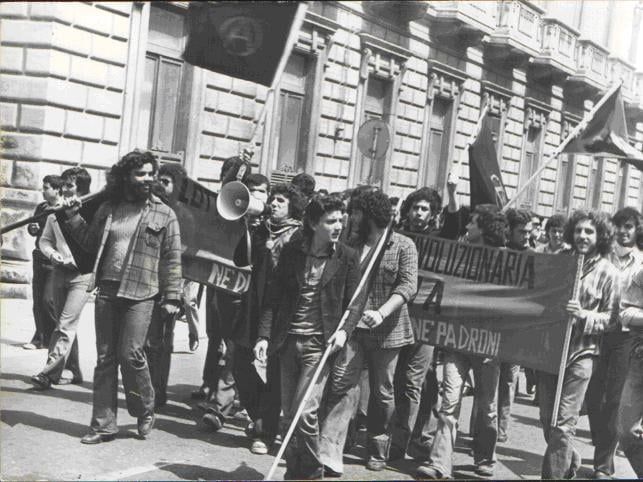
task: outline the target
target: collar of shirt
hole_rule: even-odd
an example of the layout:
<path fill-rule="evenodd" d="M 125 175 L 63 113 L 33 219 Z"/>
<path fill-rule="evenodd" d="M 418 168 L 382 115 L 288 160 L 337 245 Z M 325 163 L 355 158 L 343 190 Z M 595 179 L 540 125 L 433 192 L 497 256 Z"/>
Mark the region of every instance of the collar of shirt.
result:
<path fill-rule="evenodd" d="M 298 244 L 298 249 L 306 255 L 315 258 L 319 258 L 319 259 L 332 257 L 336 250 L 336 243 L 329 243 L 327 249 L 325 253 L 321 255 L 315 255 L 311 253 L 311 248 L 312 240 L 304 236 Z"/>

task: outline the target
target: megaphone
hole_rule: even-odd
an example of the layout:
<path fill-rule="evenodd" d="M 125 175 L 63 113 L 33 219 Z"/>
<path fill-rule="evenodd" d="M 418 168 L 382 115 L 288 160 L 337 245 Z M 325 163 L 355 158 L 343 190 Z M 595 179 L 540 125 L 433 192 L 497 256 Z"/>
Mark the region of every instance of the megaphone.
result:
<path fill-rule="evenodd" d="M 241 219 L 244 215 L 258 216 L 269 210 L 269 207 L 260 200 L 254 197 L 243 183 L 238 181 L 232 181 L 224 185 L 218 195 L 216 204 L 219 215 L 224 219 L 230 221 L 235 221 Z"/>

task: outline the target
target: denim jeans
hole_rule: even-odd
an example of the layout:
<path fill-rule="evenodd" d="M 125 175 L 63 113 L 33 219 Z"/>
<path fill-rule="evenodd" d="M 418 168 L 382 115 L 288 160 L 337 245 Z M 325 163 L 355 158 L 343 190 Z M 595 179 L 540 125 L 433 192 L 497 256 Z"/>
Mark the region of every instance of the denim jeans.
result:
<path fill-rule="evenodd" d="M 76 270 L 60 267 L 55 267 L 52 274 L 52 290 L 54 306 L 56 317 L 56 326 L 51 336 L 46 364 L 41 372 L 54 382 L 58 382 L 64 368 L 69 368 L 73 373 L 75 377 L 82 377 L 80 370 L 78 355 L 78 345 L 76 333 L 81 313 L 90 295 L 87 291 L 90 274 L 81 274 Z"/>
<path fill-rule="evenodd" d="M 474 394 L 477 408 L 476 426 L 474 428 L 473 452 L 475 465 L 484 464 L 494 467 L 496 462 L 495 449 L 497 438 L 497 398 L 499 374 L 500 369 L 497 361 L 445 350 L 442 403 L 439 413 L 438 427 L 426 465 L 439 471 L 443 477 L 452 477 L 453 452 L 457 434 L 457 428 L 464 384 L 469 370 L 473 369 L 476 389 Z"/>
<path fill-rule="evenodd" d="M 369 384 L 370 394 L 367 413 L 367 452 L 369 459 L 387 461 L 390 445 L 390 428 L 395 409 L 395 401 L 393 381 L 400 348 L 384 349 L 369 341 L 354 337 L 348 341 L 336 360 L 332 370 L 326 402 L 326 416 L 322 423 L 321 438 L 321 457 L 324 464 L 339 473 L 343 473 L 343 451 L 348 429 L 348 422 L 354 412 L 355 405 L 358 401 L 358 385 L 365 359 L 368 366 Z"/>
<path fill-rule="evenodd" d="M 38 250 L 33 250 L 33 257 L 32 297 L 33 303 L 33 314 L 35 325 L 35 332 L 30 343 L 40 347 L 45 347 L 49 345 L 51 335 L 56 326 L 56 318 L 51 289 L 51 278 L 53 269 L 51 265 L 44 262 L 44 255 Z"/>
<path fill-rule="evenodd" d="M 391 447 L 395 450 L 405 453 L 414 430 L 423 396 L 437 402 L 437 392 L 433 394 L 426 390 L 425 381 L 429 370 L 433 370 L 432 366 L 434 347 L 423 343 L 415 343 L 415 344 L 403 347 L 400 352 L 394 380 L 395 390 L 395 414 L 391 429 Z M 430 404 L 424 408 L 429 413 L 424 413 L 423 424 L 429 416 L 433 408 Z"/>
<path fill-rule="evenodd" d="M 514 399 L 517 382 L 520 370 L 520 365 L 507 363 L 500 363 L 500 375 L 498 387 L 498 437 L 506 438 L 508 435 L 508 431 L 510 424 L 512 404 Z"/>
<path fill-rule="evenodd" d="M 579 466 L 581 460 L 580 455 L 574 447 L 574 439 L 576 427 L 586 392 L 592 373 L 595 361 L 593 357 L 587 356 L 575 360 L 568 364 L 565 371 L 556 426 L 551 426 L 557 382 L 557 375 L 540 372 L 538 378 L 538 387 L 540 410 L 540 419 L 547 444 L 547 448 L 543 459 L 541 475 L 543 479 L 553 479 L 572 478 Z"/>
<path fill-rule="evenodd" d="M 155 400 L 158 405 L 164 405 L 167 399 L 167 388 L 171 363 L 171 358 L 173 351 L 174 331 L 176 319 L 176 315 L 168 315 L 161 307 L 160 303 L 155 303 L 147 339 L 145 346 L 145 351 L 148 361 L 150 375 L 155 394 Z"/>
<path fill-rule="evenodd" d="M 278 352 L 281 372 L 281 402 L 284 415 L 285 426 L 289 427 L 308 387 L 319 362 L 322 357 L 325 346 L 322 335 L 295 335 L 289 334 L 284 344 Z M 322 469 L 322 461 L 320 455 L 320 434 L 318 412 L 332 361 L 330 359 L 323 368 L 298 422 L 292 438 L 285 452 L 287 465 L 287 473 L 290 478 L 306 478 Z M 344 424 L 348 424 L 347 418 Z"/>
<path fill-rule="evenodd" d="M 586 401 L 590 426 L 595 447 L 594 454 L 594 469 L 609 475 L 614 474 L 614 462 L 618 441 L 617 419 L 621 397 L 628 369 L 632 345 L 632 339 L 629 332 L 605 333 L 601 342 L 601 350 L 600 355 L 596 362 L 596 366 L 588 387 Z"/>
<path fill-rule="evenodd" d="M 280 375 L 279 358 L 274 356 L 269 356 L 267 370 L 267 383 L 263 382 L 257 373 L 253 363 L 255 357 L 252 349 L 235 343 L 233 373 L 241 404 L 247 411 L 255 426 L 254 433 L 268 443 L 272 442 L 279 429 L 279 419 L 281 407 Z"/>
<path fill-rule="evenodd" d="M 185 316 L 188 327 L 189 335 L 198 338 L 199 334 L 199 330 L 198 328 L 199 324 L 198 299 L 199 283 L 185 279 L 182 282 L 182 294 L 181 299 L 185 312 Z"/>
<path fill-rule="evenodd" d="M 93 410 L 91 425 L 92 432 L 112 434 L 117 432 L 118 369 L 119 365 L 129 414 L 138 418 L 154 414 L 154 392 L 144 348 L 155 300 L 135 301 L 117 297 L 114 294 L 100 291 L 96 299 L 95 312 L 97 363 L 94 374 Z"/>
<path fill-rule="evenodd" d="M 617 424 L 618 428 L 620 446 L 630 463 L 638 478 L 643 478 L 643 352 L 643 344 L 632 350 L 629 367 L 621 397 Z"/>

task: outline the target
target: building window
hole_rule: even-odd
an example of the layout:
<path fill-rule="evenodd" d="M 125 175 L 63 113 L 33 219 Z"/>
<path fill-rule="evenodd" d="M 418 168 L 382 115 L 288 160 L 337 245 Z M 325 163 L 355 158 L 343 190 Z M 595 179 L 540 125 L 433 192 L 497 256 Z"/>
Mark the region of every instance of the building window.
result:
<path fill-rule="evenodd" d="M 575 156 L 570 154 L 567 155 L 563 154 L 558 157 L 560 158 L 556 180 L 556 194 L 555 211 L 558 212 L 568 213 L 570 209 L 573 192 L 573 181 L 575 173 Z"/>
<path fill-rule="evenodd" d="M 432 101 L 431 114 L 429 124 L 429 142 L 428 163 L 429 167 L 426 178 L 427 185 L 436 187 L 441 192 L 446 181 L 447 172 L 449 165 L 449 154 L 450 126 L 452 114 L 453 102 L 447 99 L 437 97 Z"/>
<path fill-rule="evenodd" d="M 186 148 L 192 68 L 181 60 L 185 44 L 186 34 L 185 16 L 181 11 L 168 9 L 163 6 L 152 5 L 150 9 L 150 19 L 145 61 L 145 69 L 139 108 L 137 145 L 143 146 L 157 154 L 161 160 L 182 162 Z"/>
<path fill-rule="evenodd" d="M 366 94 L 364 102 L 363 122 L 373 119 L 380 119 L 390 125 L 390 116 L 389 107 L 391 100 L 391 92 L 392 82 L 375 76 L 369 76 L 366 88 Z M 377 184 L 381 183 L 383 175 L 383 162 L 380 160 L 375 160 L 360 153 L 360 160 L 358 170 L 358 183 L 363 184 Z"/>
<path fill-rule="evenodd" d="M 586 196 L 586 207 L 592 209 L 600 209 L 601 203 L 601 197 L 603 186 L 604 158 L 600 157 L 594 157 L 589 159 L 591 168 L 588 173 Z"/>
<path fill-rule="evenodd" d="M 527 131 L 526 140 L 524 150 L 524 156 L 521 168 L 521 186 L 525 184 L 538 169 L 540 162 L 540 141 L 542 132 L 541 128 L 530 126 Z M 536 207 L 537 203 L 537 195 L 539 191 L 539 182 L 534 180 L 527 189 L 523 197 L 524 202 L 532 207 L 532 209 Z"/>
<path fill-rule="evenodd" d="M 298 53 L 293 53 L 290 57 L 281 80 L 274 120 L 275 131 L 273 136 L 274 142 L 272 148 L 274 169 L 283 173 L 294 173 L 304 171 L 306 165 L 308 134 L 308 119 L 310 119 L 310 84 L 313 70 L 314 58 Z"/>

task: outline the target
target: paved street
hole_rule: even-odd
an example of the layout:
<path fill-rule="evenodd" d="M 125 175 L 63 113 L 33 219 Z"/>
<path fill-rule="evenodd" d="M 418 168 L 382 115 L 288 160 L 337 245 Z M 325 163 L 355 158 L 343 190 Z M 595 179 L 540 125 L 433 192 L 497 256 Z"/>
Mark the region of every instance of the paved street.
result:
<path fill-rule="evenodd" d="M 92 387 L 91 382 L 95 357 L 93 317 L 93 303 L 85 308 L 79 333 L 81 364 L 86 381 L 81 385 L 60 386 L 45 392 L 33 391 L 28 378 L 40 369 L 45 361 L 46 350 L 26 351 L 20 347 L 32 335 L 31 304 L 23 300 L 3 300 L 1 318 L 1 370 L 0 479 L 5 480 L 80 479 L 97 480 L 262 479 L 272 463 L 272 456 L 255 456 L 248 451 L 249 442 L 243 432 L 245 422 L 233 420 L 217 433 L 209 432 L 199 424 L 201 412 L 189 399 L 189 393 L 199 384 L 207 340 L 203 337 L 197 353 L 193 354 L 188 351 L 186 323 L 177 323 L 175 350 L 168 392 L 168 405 L 158 416 L 154 432 L 148 440 L 138 440 L 136 433 L 136 420 L 127 414 L 122 390 L 120 394 L 119 424 L 121 432 L 115 441 L 97 446 L 79 444 L 80 437 L 86 433 L 91 414 Z M 508 442 L 498 447 L 499 464 L 496 479 L 538 478 L 540 463 L 545 446 L 535 407 L 524 396 L 518 396 L 515 406 L 513 427 Z M 396 463 L 387 471 L 376 473 L 365 470 L 362 461 L 364 450 L 362 445 L 346 458 L 345 479 L 411 479 L 416 463 L 410 459 Z M 466 435 L 459 439 L 455 462 L 456 477 L 475 478 Z M 586 478 L 591 475 L 592 449 L 589 439 L 587 418 L 583 417 L 580 424 L 578 445 L 583 457 L 583 467 L 578 477 Z M 633 478 L 634 474 L 625 459 L 619 456 L 616 461 L 618 478 Z M 461 428 L 467 433 L 471 397 L 466 397 L 461 416 Z M 275 476 L 282 479 L 285 468 L 283 462 Z"/>

